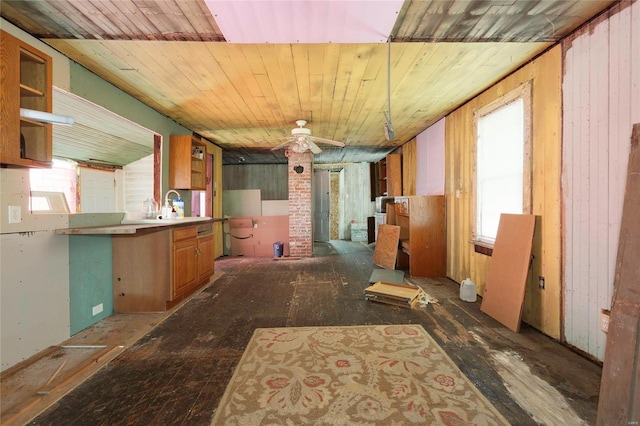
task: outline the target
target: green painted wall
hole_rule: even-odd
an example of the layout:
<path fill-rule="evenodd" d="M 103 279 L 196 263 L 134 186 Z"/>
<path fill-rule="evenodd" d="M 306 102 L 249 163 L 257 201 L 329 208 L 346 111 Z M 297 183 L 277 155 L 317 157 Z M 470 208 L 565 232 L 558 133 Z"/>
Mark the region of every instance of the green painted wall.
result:
<path fill-rule="evenodd" d="M 136 123 L 162 136 L 162 194 L 164 195 L 168 189 L 169 151 L 169 145 L 170 135 L 191 135 L 192 131 L 156 111 L 74 62 L 71 62 L 70 71 L 71 78 L 70 87 L 71 92 L 86 99 Z M 184 191 L 183 197 L 185 201 L 185 206 L 190 205 L 191 196 L 189 191 Z"/>

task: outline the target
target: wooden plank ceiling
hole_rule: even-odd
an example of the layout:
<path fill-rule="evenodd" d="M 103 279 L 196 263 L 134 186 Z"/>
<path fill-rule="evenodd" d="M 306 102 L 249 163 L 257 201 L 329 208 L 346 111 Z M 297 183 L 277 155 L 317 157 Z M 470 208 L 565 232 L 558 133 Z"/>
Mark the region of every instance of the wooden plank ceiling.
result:
<path fill-rule="evenodd" d="M 386 43 L 358 44 L 228 44 L 204 0 L 50 0 L 26 1 L 2 0 L 1 17 L 38 38 L 146 104 L 222 147 L 226 163 L 287 162 L 282 151 L 269 151 L 288 137 L 297 119 L 305 119 L 314 136 L 346 142 L 347 149 L 325 149 L 315 159 L 316 164 L 377 161 L 383 155 L 406 142 L 468 100 L 513 71 L 612 4 L 614 0 L 459 0 L 405 1 L 392 30 L 390 50 Z M 390 108 L 395 136 L 392 141 L 385 138 L 383 112 Z"/>

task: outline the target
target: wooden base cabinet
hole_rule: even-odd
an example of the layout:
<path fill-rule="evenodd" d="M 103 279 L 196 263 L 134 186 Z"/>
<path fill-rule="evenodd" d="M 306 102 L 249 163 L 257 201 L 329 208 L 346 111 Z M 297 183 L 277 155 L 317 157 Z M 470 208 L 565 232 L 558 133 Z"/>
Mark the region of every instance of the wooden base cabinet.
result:
<path fill-rule="evenodd" d="M 408 268 L 410 277 L 446 277 L 446 244 L 445 221 L 445 196 L 412 196 L 410 197 L 397 197 L 394 206 L 394 224 L 400 226 L 400 240 L 398 254 L 398 266 L 402 268 Z"/>
<path fill-rule="evenodd" d="M 211 227 L 211 232 L 206 235 L 200 235 L 197 239 L 198 243 L 197 247 L 198 251 L 197 267 L 199 280 L 207 279 L 214 274 L 214 247 L 213 230 Z"/>
<path fill-rule="evenodd" d="M 113 275 L 114 309 L 115 313 L 146 312 L 165 312 L 167 302 L 171 297 L 170 291 L 172 284 L 172 278 L 170 272 L 171 244 L 171 230 L 165 230 L 142 235 L 124 236 L 112 236 Z"/>
<path fill-rule="evenodd" d="M 172 301 L 184 295 L 210 277 L 213 273 L 214 266 L 213 251 L 213 225 L 206 225 L 183 228 L 173 230 L 173 260 L 172 264 L 173 274 Z"/>
<path fill-rule="evenodd" d="M 132 235 L 112 237 L 113 265 L 114 309 L 116 313 L 143 312 L 163 312 L 209 281 L 214 272 L 213 224 L 203 224 Z"/>

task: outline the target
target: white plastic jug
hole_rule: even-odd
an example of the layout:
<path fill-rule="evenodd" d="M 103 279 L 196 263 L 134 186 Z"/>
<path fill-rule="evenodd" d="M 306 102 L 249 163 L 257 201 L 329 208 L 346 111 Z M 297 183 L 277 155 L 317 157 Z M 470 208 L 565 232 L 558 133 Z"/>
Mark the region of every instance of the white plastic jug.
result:
<path fill-rule="evenodd" d="M 467 302 L 475 302 L 477 299 L 477 291 L 475 283 L 468 278 L 461 282 L 460 289 L 460 299 Z"/>

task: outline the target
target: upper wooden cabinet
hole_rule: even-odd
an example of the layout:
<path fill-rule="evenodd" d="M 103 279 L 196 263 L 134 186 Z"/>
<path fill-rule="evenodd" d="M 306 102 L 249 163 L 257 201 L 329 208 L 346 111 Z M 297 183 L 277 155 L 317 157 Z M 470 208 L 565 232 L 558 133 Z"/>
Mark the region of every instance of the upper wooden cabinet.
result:
<path fill-rule="evenodd" d="M 2 42 L 0 46 L 1 57 L 0 70 L 1 122 L 2 129 L 0 140 L 0 164 L 28 167 L 50 167 L 52 159 L 52 125 L 20 117 L 20 108 L 24 108 L 52 113 L 52 62 L 51 57 L 4 31 L 0 31 Z"/>
<path fill-rule="evenodd" d="M 402 179 L 401 158 L 401 154 L 389 154 L 386 158 L 386 180 L 387 196 L 402 196 Z"/>
<path fill-rule="evenodd" d="M 206 170 L 204 156 L 206 149 L 206 144 L 196 137 L 187 135 L 171 135 L 170 140 L 169 181 L 169 187 L 173 189 L 202 190 L 206 190 Z"/>
<path fill-rule="evenodd" d="M 387 196 L 387 183 L 386 158 L 382 158 L 376 165 L 377 192 L 377 196 Z"/>
<path fill-rule="evenodd" d="M 371 169 L 371 186 L 372 202 L 376 197 L 383 196 L 402 196 L 402 177 L 401 154 L 390 154 L 373 165 Z"/>

